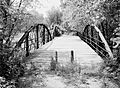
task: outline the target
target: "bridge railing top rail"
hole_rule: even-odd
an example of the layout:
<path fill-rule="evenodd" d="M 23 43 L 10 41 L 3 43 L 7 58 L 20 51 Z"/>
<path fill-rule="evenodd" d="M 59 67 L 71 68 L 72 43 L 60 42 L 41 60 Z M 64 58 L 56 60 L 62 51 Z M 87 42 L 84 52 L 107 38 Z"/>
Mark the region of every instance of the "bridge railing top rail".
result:
<path fill-rule="evenodd" d="M 25 32 L 18 42 L 16 44 L 11 53 L 12 55 L 13 53 L 16 48 L 21 48 L 24 52 L 25 50 L 24 56 L 29 56 L 31 50 L 33 50 L 37 49 L 42 45 L 52 40 L 51 32 L 50 31 L 46 25 L 44 24 L 34 24 L 36 25 L 32 26 L 27 30 Z"/>

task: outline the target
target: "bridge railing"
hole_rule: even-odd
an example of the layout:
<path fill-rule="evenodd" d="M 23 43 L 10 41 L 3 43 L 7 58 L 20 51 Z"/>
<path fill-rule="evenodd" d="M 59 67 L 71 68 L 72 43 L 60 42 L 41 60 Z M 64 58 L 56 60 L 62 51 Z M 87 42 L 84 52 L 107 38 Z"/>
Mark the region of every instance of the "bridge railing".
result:
<path fill-rule="evenodd" d="M 44 24 L 34 24 L 36 25 L 32 26 L 27 30 L 26 31 L 24 34 L 16 44 L 12 52 L 10 53 L 12 54 L 16 53 L 14 51 L 16 48 L 21 50 L 23 56 L 27 57 L 27 55 L 28 57 L 30 53 L 39 48 L 43 45 L 50 41 L 55 37 L 61 36 L 62 34 L 62 30 L 60 30 L 60 28 L 55 25 L 53 29 L 54 30 L 50 30 L 50 28 L 49 28 Z"/>
<path fill-rule="evenodd" d="M 106 61 L 109 57 L 106 55 L 107 51 L 93 40 L 92 41 L 89 37 L 88 39 L 87 36 L 85 36 L 80 33 L 78 33 L 78 36 L 91 47 L 96 53 L 102 57 L 104 57 L 103 60 L 105 58 Z M 102 44 L 104 45 L 103 42 Z"/>
<path fill-rule="evenodd" d="M 92 48 L 97 54 L 106 60 L 110 58 L 109 57 L 108 52 L 110 52 L 105 49 L 105 45 L 101 40 L 98 32 L 93 29 L 95 28 L 93 28 L 89 25 L 86 27 L 85 28 L 83 33 L 78 32 L 80 31 L 75 31 L 73 32 L 77 32 L 77 36 L 78 36 Z"/>
<path fill-rule="evenodd" d="M 35 25 L 30 27 L 24 34 L 17 43 L 14 48 L 12 52 L 13 54 L 14 50 L 14 49 L 18 48 L 22 50 L 22 52 L 24 55 L 25 56 L 29 56 L 30 52 L 34 51 L 34 50 L 39 48 L 39 47 L 52 40 L 51 34 L 50 31 L 46 25 L 42 24 L 37 24 Z"/>

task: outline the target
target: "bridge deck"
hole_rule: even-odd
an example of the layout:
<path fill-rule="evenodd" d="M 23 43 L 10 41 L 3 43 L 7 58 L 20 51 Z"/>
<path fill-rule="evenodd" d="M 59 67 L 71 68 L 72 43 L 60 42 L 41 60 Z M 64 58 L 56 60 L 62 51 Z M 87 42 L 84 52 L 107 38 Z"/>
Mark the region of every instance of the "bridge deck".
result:
<path fill-rule="evenodd" d="M 85 64 L 98 63 L 102 61 L 101 57 L 88 45 L 84 42 L 78 37 L 77 36 L 73 36 L 63 35 L 64 36 L 54 38 L 53 40 L 47 43 L 37 50 L 31 55 L 27 58 L 31 58 L 33 60 L 31 61 L 36 61 L 41 63 L 49 61 L 48 62 L 51 60 L 51 57 L 55 57 L 55 51 L 59 52 L 58 53 L 58 62 L 67 63 L 65 62 L 70 62 L 71 53 L 70 55 L 71 50 L 75 51 L 74 52 L 75 61 L 76 61 L 81 64 Z"/>

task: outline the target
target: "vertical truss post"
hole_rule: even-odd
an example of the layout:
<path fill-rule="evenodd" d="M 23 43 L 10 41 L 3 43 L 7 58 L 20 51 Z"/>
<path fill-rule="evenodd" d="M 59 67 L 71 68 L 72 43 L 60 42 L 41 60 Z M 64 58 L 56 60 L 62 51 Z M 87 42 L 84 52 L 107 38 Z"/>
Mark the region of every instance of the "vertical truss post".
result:
<path fill-rule="evenodd" d="M 29 34 L 28 32 L 26 39 L 26 57 L 29 56 L 29 38 L 28 40 L 29 36 Z"/>
<path fill-rule="evenodd" d="M 88 34 L 89 38 L 89 42 L 91 46 L 91 28 L 90 26 L 88 30 L 89 31 Z"/>
<path fill-rule="evenodd" d="M 49 42 L 49 35 L 47 31 L 47 42 Z"/>
<path fill-rule="evenodd" d="M 38 35 L 39 30 L 37 29 L 39 29 L 39 25 L 37 25 L 36 28 L 36 49 L 40 48 L 39 47 L 39 33 Z"/>
<path fill-rule="evenodd" d="M 99 40 L 99 34 L 100 33 L 96 32 L 96 40 L 97 38 L 96 43 L 96 45 L 99 45 L 98 41 L 97 40 Z M 99 51 L 99 47 L 97 46 L 96 46 L 96 51 L 99 55 L 99 53 L 98 49 Z"/>
<path fill-rule="evenodd" d="M 87 27 L 86 31 L 86 35 L 87 39 L 86 37 L 86 42 L 89 42 L 89 39 L 88 41 L 89 37 L 88 38 L 89 34 L 89 31 Z"/>
<path fill-rule="evenodd" d="M 45 43 L 45 27 L 43 27 L 43 39 L 42 40 L 44 46 Z"/>

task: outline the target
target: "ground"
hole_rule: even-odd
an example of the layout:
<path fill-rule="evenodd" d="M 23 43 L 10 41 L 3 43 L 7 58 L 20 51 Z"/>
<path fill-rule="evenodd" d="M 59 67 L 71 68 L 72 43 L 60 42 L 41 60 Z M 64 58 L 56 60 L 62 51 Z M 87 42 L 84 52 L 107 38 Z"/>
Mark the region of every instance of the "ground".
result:
<path fill-rule="evenodd" d="M 59 70 L 55 75 L 54 71 L 52 75 L 50 70 L 50 73 L 46 73 L 48 72 L 44 70 L 39 70 L 43 72 L 44 76 L 43 81 L 42 81 L 44 84 L 44 88 L 77 88 L 75 87 L 82 88 L 101 88 L 102 84 L 102 81 L 98 78 L 100 77 L 94 76 L 88 76 L 83 74 L 89 74 L 87 73 L 93 74 L 99 72 L 99 68 L 101 65 L 101 64 L 103 61 L 97 53 L 89 46 L 84 42 L 77 36 L 64 35 L 60 37 L 56 37 L 51 41 L 42 46 L 40 49 L 36 50 L 33 54 L 33 56 L 28 57 L 30 60 L 28 62 L 32 61 L 38 69 L 42 68 L 43 69 L 47 69 L 48 71 L 49 67 L 49 64 L 46 65 L 42 63 L 49 63 L 51 57 L 55 58 L 55 53 L 57 50 L 58 54 L 58 61 L 60 65 L 64 67 L 67 64 L 70 64 L 70 65 L 67 66 L 67 68 L 65 68 L 63 73 L 60 73 L 61 70 Z M 74 65 L 70 67 L 71 64 L 71 54 L 70 53 L 72 49 L 74 52 Z M 33 83 L 35 85 L 38 85 L 40 82 L 38 77 L 42 75 L 37 74 L 37 75 L 34 79 L 36 78 L 37 79 L 37 83 L 35 83 L 35 79 Z M 79 75 L 77 65 L 81 67 L 81 71 Z M 71 74 L 71 68 L 75 69 L 75 74 Z M 39 88 L 40 86 L 36 87 L 33 88 Z M 66 75 L 65 71 L 66 72 L 68 72 Z M 61 66 L 62 70 L 63 70 L 63 69 Z M 40 64 L 41 62 L 41 66 Z M 46 68 L 47 66 L 48 68 Z"/>
<path fill-rule="evenodd" d="M 26 58 L 27 64 L 27 69 L 35 68 L 33 69 L 35 70 L 30 70 L 28 71 L 30 75 L 25 77 L 25 78 L 27 82 L 30 86 L 23 88 L 30 88 L 28 87 L 32 86 L 32 88 L 107 88 L 105 87 L 104 86 L 104 78 L 100 77 L 101 72 L 100 69 L 103 63 L 103 61 L 101 57 L 88 45 L 84 42 L 77 36 L 64 35 L 60 37 L 56 37 L 51 41 L 47 43 L 41 47 L 37 50 L 34 51 L 30 56 Z M 56 50 L 58 54 L 58 60 L 59 66 L 60 66 L 58 71 L 54 71 L 52 72 L 50 71 L 50 67 L 51 57 L 55 58 L 55 54 Z M 74 51 L 74 63 L 71 63 L 71 50 Z M 118 88 L 116 87 L 106 87 L 109 88 Z M 80 73 L 79 70 L 79 66 L 80 68 Z M 74 73 L 71 72 L 75 71 L 74 72 Z"/>

